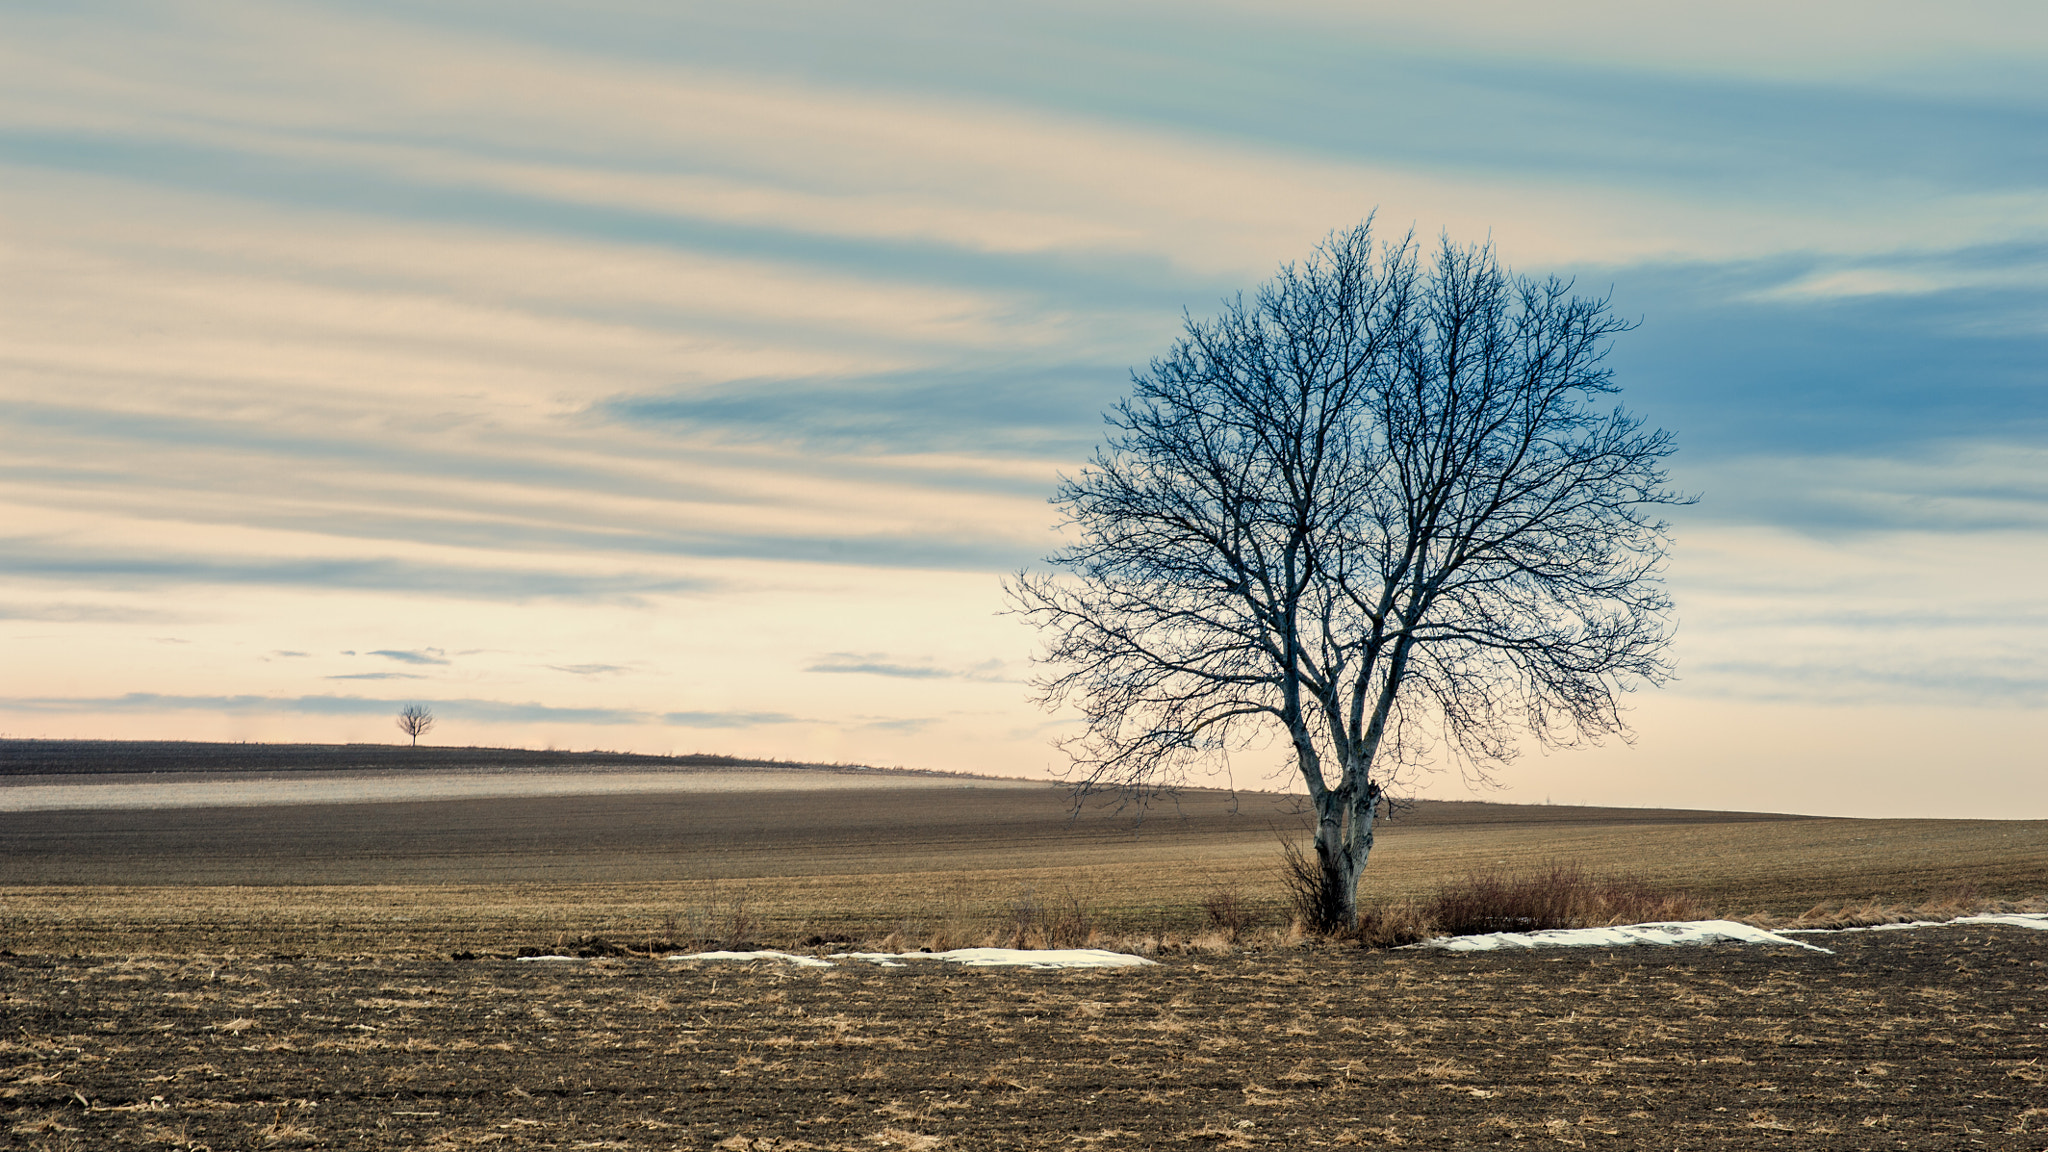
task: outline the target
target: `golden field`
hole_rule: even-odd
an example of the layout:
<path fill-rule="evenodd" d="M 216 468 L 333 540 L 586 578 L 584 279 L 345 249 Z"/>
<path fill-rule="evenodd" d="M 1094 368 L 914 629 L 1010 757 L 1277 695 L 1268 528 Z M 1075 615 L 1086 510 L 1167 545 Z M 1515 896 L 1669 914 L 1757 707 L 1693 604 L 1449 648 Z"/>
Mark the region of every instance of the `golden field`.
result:
<path fill-rule="evenodd" d="M 229 951 L 306 954 L 491 950 L 587 937 L 731 939 L 789 945 L 810 937 L 975 942 L 1059 914 L 1111 937 L 1193 938 L 1206 930 L 1205 898 L 1230 891 L 1271 930 L 1285 927 L 1278 867 L 1280 838 L 1304 836 L 1295 797 L 1187 789 L 1144 813 L 1072 805 L 1060 787 L 891 788 L 879 777 L 835 789 L 761 794 L 689 793 L 260 807 L 0 813 L 0 945 L 21 952 L 98 953 Z M 1684 892 L 1711 913 L 1780 922 L 1846 905 L 1904 909 L 2022 900 L 2048 893 L 2048 821 L 1832 820 L 1765 814 L 1425 802 L 1385 825 L 1366 877 L 1366 900 L 1417 896 L 1475 869 L 1519 871 L 1562 860 Z"/>

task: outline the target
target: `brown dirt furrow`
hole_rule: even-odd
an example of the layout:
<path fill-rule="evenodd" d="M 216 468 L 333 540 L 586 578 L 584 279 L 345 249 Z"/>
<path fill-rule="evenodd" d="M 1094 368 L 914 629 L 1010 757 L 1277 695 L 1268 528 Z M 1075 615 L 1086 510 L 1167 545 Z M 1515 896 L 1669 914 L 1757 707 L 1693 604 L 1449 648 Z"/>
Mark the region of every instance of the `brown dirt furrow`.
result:
<path fill-rule="evenodd" d="M 1836 955 L 1740 946 L 1473 954 L 1310 947 L 1173 961 L 1137 971 L 1047 973 L 855 968 L 820 970 L 621 959 L 566 964 L 334 956 L 292 961 L 210 956 L 0 957 L 0 1131 L 20 1148 L 289 1148 L 952 1149 L 1300 1147 L 2027 1148 L 2048 1145 L 2048 934 L 2010 927 L 1825 936 Z"/>

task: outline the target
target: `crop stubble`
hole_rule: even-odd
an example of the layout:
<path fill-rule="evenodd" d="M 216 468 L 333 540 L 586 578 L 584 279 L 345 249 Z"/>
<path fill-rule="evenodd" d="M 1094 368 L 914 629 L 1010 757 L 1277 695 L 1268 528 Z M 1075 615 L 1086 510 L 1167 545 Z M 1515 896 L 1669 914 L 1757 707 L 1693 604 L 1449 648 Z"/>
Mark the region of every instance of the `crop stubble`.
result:
<path fill-rule="evenodd" d="M 0 1022 L 0 1133 L 21 1148 L 1081 1148 L 1543 1144 L 1724 1148 L 2048 1147 L 2042 1044 L 2048 934 L 2006 927 L 1826 936 L 1839 955 L 1732 947 L 1460 956 L 1309 945 L 1163 954 L 1160 967 L 1104 973 L 780 969 L 614 958 L 573 965 L 505 960 L 512 948 L 599 934 L 628 943 L 743 903 L 759 940 L 787 944 L 809 933 L 933 940 L 999 929 L 1024 897 L 1076 900 L 1110 934 L 1198 933 L 1204 891 L 1230 885 L 1275 917 L 1275 833 L 1297 827 L 1281 799 L 1191 791 L 1141 824 L 1068 814 L 1057 791 L 889 791 L 868 786 L 839 793 L 669 796 L 0 816 Z M 1428 804 L 1388 828 L 1367 880 L 1374 896 L 1414 895 L 1469 869 L 1569 860 L 1679 885 L 1719 912 L 1795 915 L 1820 902 L 1922 903 L 1946 893 L 2035 897 L 2048 873 L 2048 822 L 1822 820 L 1733 814 Z"/>
<path fill-rule="evenodd" d="M 1054 973 L 848 968 L 831 970 L 613 959 L 573 965 L 431 959 L 0 958 L 0 996 L 8 1023 L 4 1124 L 18 1146 L 44 1149 L 129 1147 L 958 1149 L 1545 1145 L 1682 1148 L 2034 1148 L 2048 1140 L 2044 934 L 2016 928 L 1949 929 L 1824 937 L 1838 954 L 1740 947 L 1465 955 L 1313 947 L 1176 960 L 1148 970 Z"/>
<path fill-rule="evenodd" d="M 1190 790 L 1138 822 L 1092 810 L 1073 818 L 1062 791 L 866 787 L 760 796 L 714 793 L 196 809 L 0 813 L 0 946 L 19 951 L 110 954 L 228 950 L 327 954 L 478 950 L 596 935 L 631 942 L 661 932 L 666 922 L 711 924 L 742 903 L 756 941 L 787 944 L 812 935 L 969 941 L 1001 928 L 1023 902 L 1077 904 L 1105 934 L 1188 934 L 1202 928 L 1204 893 L 1231 887 L 1271 925 L 1282 922 L 1276 838 L 1301 832 L 1288 798 Z M 1745 814 L 1428 802 L 1387 826 L 1366 879 L 1366 898 L 1414 896 L 1475 867 L 1523 868 L 1563 859 L 1681 889 L 1720 914 L 1795 916 L 1825 901 L 1912 906 L 1955 893 L 2024 899 L 2048 890 L 2048 821 L 1821 820 Z"/>

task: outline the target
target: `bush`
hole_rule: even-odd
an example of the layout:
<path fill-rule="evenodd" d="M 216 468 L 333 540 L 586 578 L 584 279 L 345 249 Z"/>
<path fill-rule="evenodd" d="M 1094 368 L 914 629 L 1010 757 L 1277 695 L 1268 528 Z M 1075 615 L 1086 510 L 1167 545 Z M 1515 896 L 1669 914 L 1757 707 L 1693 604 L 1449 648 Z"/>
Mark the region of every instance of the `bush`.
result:
<path fill-rule="evenodd" d="M 1440 935 L 1422 908 L 1412 901 L 1389 901 L 1375 907 L 1361 907 L 1356 937 L 1363 946 L 1371 948 L 1398 947 L 1420 942 Z"/>
<path fill-rule="evenodd" d="M 1295 918 L 1306 930 L 1322 934 L 1345 934 L 1355 927 L 1345 921 L 1338 894 L 1325 889 L 1320 859 L 1312 852 L 1305 851 L 1294 842 L 1282 839 L 1283 856 L 1281 878 L 1289 907 Z"/>
<path fill-rule="evenodd" d="M 1638 877 L 1592 877 L 1577 863 L 1553 863 L 1541 872 L 1512 876 L 1496 871 L 1478 872 L 1442 887 L 1420 910 L 1439 934 L 1456 935 L 1535 931 L 1651 921 L 1693 919 L 1698 909 L 1685 894 L 1660 892 Z"/>
<path fill-rule="evenodd" d="M 1094 912 L 1069 888 L 1061 898 L 1048 905 L 1040 905 L 1032 890 L 1027 889 L 1019 900 L 1011 905 L 1011 923 L 999 934 L 1011 948 L 1065 948 L 1089 946 L 1097 934 Z"/>
<path fill-rule="evenodd" d="M 1495 870 L 1477 872 L 1441 885 L 1431 897 L 1360 905 L 1356 923 L 1346 923 L 1334 894 L 1324 890 L 1322 869 L 1315 852 L 1283 838 L 1280 877 L 1287 902 L 1299 930 L 1330 937 L 1353 938 L 1368 947 L 1396 947 L 1437 937 L 1591 927 L 1619 924 L 1699 919 L 1702 911 L 1687 894 L 1659 889 L 1638 876 L 1594 876 L 1576 862 L 1552 863 L 1533 873 L 1511 874 Z M 1203 901 L 1212 926 L 1232 939 L 1226 920 L 1238 906 L 1234 894 L 1218 891 Z"/>
<path fill-rule="evenodd" d="M 1218 885 L 1204 896 L 1202 905 L 1210 929 L 1230 943 L 1235 943 L 1243 933 L 1258 924 L 1258 914 L 1235 885 Z"/>

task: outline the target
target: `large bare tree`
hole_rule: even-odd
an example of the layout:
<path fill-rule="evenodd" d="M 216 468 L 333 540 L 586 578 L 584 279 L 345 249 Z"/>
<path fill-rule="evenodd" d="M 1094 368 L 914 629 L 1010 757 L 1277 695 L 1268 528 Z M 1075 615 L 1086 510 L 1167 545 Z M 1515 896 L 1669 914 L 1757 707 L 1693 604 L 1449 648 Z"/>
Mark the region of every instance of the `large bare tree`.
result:
<path fill-rule="evenodd" d="M 1375 245 L 1369 223 L 1328 238 L 1311 256 L 1205 323 L 1190 318 L 1172 350 L 1133 377 L 1135 393 L 1108 416 L 1113 430 L 1087 469 L 1062 480 L 1057 496 L 1073 539 L 1044 573 L 1018 575 L 1009 592 L 1047 638 L 1041 700 L 1079 709 L 1087 728 L 1066 744 L 1082 787 L 1146 789 L 1177 781 L 1219 755 L 1284 739 L 1313 804 L 1325 926 L 1355 924 L 1358 887 L 1386 789 L 1414 770 L 1449 759 L 1480 780 L 1513 758 L 1523 736 L 1555 746 L 1627 734 L 1617 695 L 1668 678 L 1669 601 L 1658 576 L 1669 537 L 1659 507 L 1684 501 L 1666 486 L 1670 436 L 1605 400 L 1616 388 L 1604 360 L 1613 337 L 1630 326 L 1562 280 L 1516 277 L 1486 247 Z"/>

